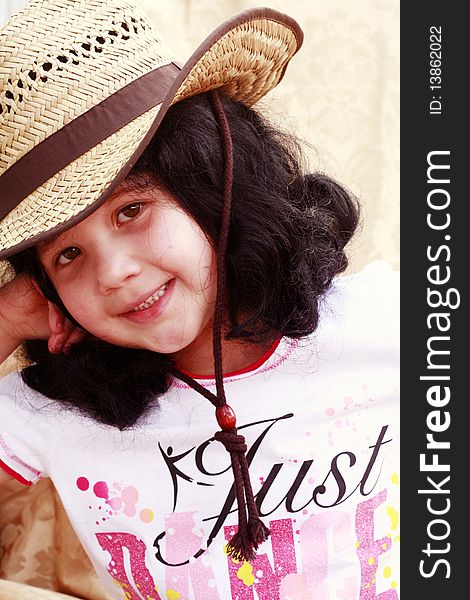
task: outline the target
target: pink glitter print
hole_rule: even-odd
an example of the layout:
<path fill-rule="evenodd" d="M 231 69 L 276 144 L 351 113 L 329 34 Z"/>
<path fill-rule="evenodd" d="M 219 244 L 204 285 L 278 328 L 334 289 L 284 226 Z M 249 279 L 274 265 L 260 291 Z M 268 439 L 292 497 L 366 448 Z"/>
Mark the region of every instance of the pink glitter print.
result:
<path fill-rule="evenodd" d="M 270 539 L 272 546 L 274 569 L 271 565 L 267 555 L 260 552 L 254 561 L 242 564 L 234 561 L 228 555 L 227 559 L 229 570 L 230 582 L 232 598 L 240 600 L 255 600 L 254 591 L 257 593 L 256 600 L 281 600 L 280 593 L 281 582 L 287 575 L 297 573 L 292 519 L 272 520 L 269 524 L 271 531 Z M 231 538 L 235 531 L 235 527 L 224 527 L 225 537 L 227 541 Z"/>
<path fill-rule="evenodd" d="M 181 600 L 189 597 L 190 584 L 196 600 L 221 600 L 216 587 L 210 587 L 210 581 L 215 582 L 215 577 L 212 568 L 203 563 L 203 555 L 194 561 L 177 567 L 166 568 L 166 582 L 167 590 L 173 590 L 180 594 Z M 166 544 L 167 560 L 171 563 L 177 563 L 185 560 L 187 556 L 194 555 L 201 547 L 203 532 L 197 528 L 193 512 L 168 514 L 165 521 L 166 535 Z"/>
<path fill-rule="evenodd" d="M 148 600 L 161 600 L 156 588 L 155 583 L 145 563 L 145 556 L 146 548 L 144 542 L 140 540 L 135 536 L 131 534 L 121 533 L 97 533 L 96 537 L 102 549 L 106 551 L 110 554 L 110 560 L 107 567 L 108 571 L 115 581 L 119 583 L 125 595 L 126 600 L 142 600 L 142 597 Z M 127 574 L 124 558 L 124 548 L 128 551 L 129 555 L 131 573 Z"/>
<path fill-rule="evenodd" d="M 359 545 L 357 551 L 361 567 L 361 581 L 360 600 L 374 600 L 377 598 L 381 600 L 398 600 L 397 590 L 391 589 L 376 595 L 376 574 L 378 566 L 378 559 L 380 555 L 390 550 L 393 541 L 387 536 L 378 539 L 374 539 L 374 512 L 377 507 L 385 502 L 387 495 L 386 488 L 374 497 L 358 505 L 356 515 L 356 532 Z"/>
<path fill-rule="evenodd" d="M 313 595 L 303 576 L 299 574 L 289 574 L 281 581 L 279 596 L 280 600 L 315 600 Z"/>
<path fill-rule="evenodd" d="M 302 524 L 300 532 L 301 548 L 309 550 L 302 553 L 302 564 L 304 577 L 311 591 L 315 591 L 314 600 L 328 600 L 329 596 L 327 579 L 329 562 L 328 539 L 331 535 L 333 553 L 339 553 L 353 546 L 352 534 L 350 532 L 350 518 L 348 514 L 341 511 L 331 511 L 326 514 L 313 515 Z"/>

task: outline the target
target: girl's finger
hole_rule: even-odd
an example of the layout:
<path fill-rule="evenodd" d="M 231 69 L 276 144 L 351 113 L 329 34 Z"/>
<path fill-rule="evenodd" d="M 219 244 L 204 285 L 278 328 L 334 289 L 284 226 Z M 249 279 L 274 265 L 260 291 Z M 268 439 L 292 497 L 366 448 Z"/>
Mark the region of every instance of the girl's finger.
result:
<path fill-rule="evenodd" d="M 52 333 L 49 339 L 48 345 L 49 349 L 52 353 L 57 354 L 63 352 L 66 345 L 69 341 L 72 334 L 72 331 L 65 322 L 61 330 L 57 333 Z"/>
<path fill-rule="evenodd" d="M 73 345 L 83 340 L 87 335 L 85 332 L 77 329 L 74 329 L 69 335 L 66 341 L 64 342 L 62 352 L 67 353 Z"/>
<path fill-rule="evenodd" d="M 48 349 L 51 354 L 57 354 L 61 352 L 62 350 L 62 343 L 60 340 L 59 336 L 55 334 L 53 334 L 49 337 L 48 342 Z"/>
<path fill-rule="evenodd" d="M 53 354 L 57 354 L 68 351 L 72 345 L 76 343 L 85 337 L 85 333 L 75 329 L 71 331 L 64 328 L 60 333 L 52 333 L 48 341 L 48 347 L 49 351 Z"/>
<path fill-rule="evenodd" d="M 84 331 L 78 328 L 74 325 L 67 319 L 65 319 L 62 331 L 58 335 L 57 333 L 57 338 L 64 347 L 66 346 L 70 346 L 80 341 L 85 338 L 88 334 Z"/>

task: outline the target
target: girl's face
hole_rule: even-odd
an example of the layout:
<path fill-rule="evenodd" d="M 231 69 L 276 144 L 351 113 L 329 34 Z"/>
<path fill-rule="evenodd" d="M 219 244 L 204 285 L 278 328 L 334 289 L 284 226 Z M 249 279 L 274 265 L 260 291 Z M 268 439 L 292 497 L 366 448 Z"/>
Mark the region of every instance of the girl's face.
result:
<path fill-rule="evenodd" d="M 216 289 L 216 267 L 214 250 L 199 226 L 179 206 L 175 198 L 162 188 L 151 184 L 142 191 L 126 185 L 119 187 L 112 197 L 86 219 L 51 241 L 39 244 L 38 251 L 39 257 L 64 304 L 74 318 L 93 336 L 116 345 L 145 349 L 173 355 L 195 343 L 199 347 L 212 343 L 212 319 L 215 307 Z"/>

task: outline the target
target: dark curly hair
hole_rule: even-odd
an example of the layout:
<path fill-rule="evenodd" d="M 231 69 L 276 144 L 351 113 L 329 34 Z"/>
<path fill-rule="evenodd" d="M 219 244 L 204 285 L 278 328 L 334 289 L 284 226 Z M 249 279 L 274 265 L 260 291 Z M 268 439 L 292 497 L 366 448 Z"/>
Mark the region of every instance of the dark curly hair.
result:
<path fill-rule="evenodd" d="M 298 338 L 312 333 L 317 326 L 319 301 L 330 285 L 333 278 L 348 266 L 344 249 L 358 225 L 359 211 L 356 199 L 339 184 L 324 174 L 304 174 L 301 146 L 295 137 L 274 127 L 255 110 L 222 96 L 222 102 L 230 127 L 233 143 L 234 173 L 231 222 L 226 263 L 226 339 L 239 339 L 262 344 L 279 336 Z M 77 344 L 66 354 L 55 355 L 48 353 L 46 341 L 25 341 L 27 357 L 33 364 L 22 371 L 22 377 L 28 385 L 49 397 L 76 407 L 102 422 L 122 429 L 133 425 L 149 407 L 158 403 L 158 398 L 168 387 L 171 359 L 167 356 L 145 350 L 121 348 L 96 339 L 88 339 Z M 125 180 L 131 189 L 159 183 L 175 196 L 181 206 L 199 225 L 215 249 L 220 229 L 223 194 L 223 156 L 221 134 L 207 94 L 202 94 L 175 104 L 169 109 L 156 134 Z M 16 273 L 26 272 L 34 277 L 47 297 L 54 302 L 71 318 L 40 264 L 34 247 L 9 258 Z"/>

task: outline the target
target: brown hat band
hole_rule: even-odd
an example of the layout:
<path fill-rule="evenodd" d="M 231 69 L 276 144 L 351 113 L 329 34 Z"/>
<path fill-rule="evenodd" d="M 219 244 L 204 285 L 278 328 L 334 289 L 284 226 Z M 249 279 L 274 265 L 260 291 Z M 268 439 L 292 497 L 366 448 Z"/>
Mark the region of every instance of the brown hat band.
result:
<path fill-rule="evenodd" d="M 176 64 L 170 63 L 152 71 L 133 81 L 63 127 L 36 146 L 7 170 L 0 178 L 0 221 L 23 200 L 53 176 L 86 152 L 135 119 L 163 101 L 180 69 Z"/>

